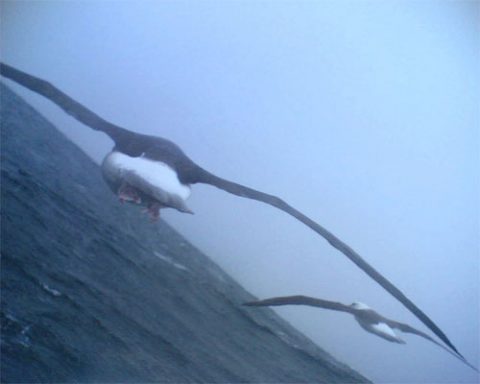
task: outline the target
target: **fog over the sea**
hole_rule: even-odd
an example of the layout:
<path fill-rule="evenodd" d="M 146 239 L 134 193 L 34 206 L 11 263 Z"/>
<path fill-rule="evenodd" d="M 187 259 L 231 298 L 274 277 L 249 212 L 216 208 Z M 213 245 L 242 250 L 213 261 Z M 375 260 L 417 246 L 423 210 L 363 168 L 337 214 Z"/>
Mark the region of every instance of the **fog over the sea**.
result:
<path fill-rule="evenodd" d="M 277 195 L 337 235 L 388 278 L 437 323 L 463 355 L 474 365 L 479 366 L 480 195 L 479 186 L 480 3 L 476 1 L 282 2 L 187 1 L 163 2 L 65 2 L 1 1 L 1 60 L 50 82 L 109 121 L 135 131 L 165 137 L 177 143 L 199 165 L 220 176 Z M 169 209 L 161 215 L 257 297 L 302 294 L 348 303 L 360 300 L 387 316 L 431 332 L 390 295 L 318 235 L 283 212 L 255 201 L 242 199 L 209 186 L 195 184 L 189 204 L 196 215 L 186 215 Z M 275 310 L 334 356 L 376 382 L 418 383 L 478 383 L 479 375 L 430 342 L 410 334 L 403 334 L 406 346 L 390 343 L 363 331 L 350 315 L 305 307 L 282 307 Z M 46 100 L 3 79 L 99 163 L 112 146 L 111 139 L 78 123 Z"/>

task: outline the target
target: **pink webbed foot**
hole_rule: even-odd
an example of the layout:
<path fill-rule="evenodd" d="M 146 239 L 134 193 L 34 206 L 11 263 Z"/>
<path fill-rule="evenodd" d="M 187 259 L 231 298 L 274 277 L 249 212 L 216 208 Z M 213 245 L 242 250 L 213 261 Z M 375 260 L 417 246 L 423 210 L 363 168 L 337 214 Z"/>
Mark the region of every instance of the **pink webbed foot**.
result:
<path fill-rule="evenodd" d="M 120 187 L 117 193 L 119 199 L 122 204 L 125 202 L 132 202 L 136 204 L 141 204 L 141 199 L 136 189 L 129 185 L 125 183 Z"/>
<path fill-rule="evenodd" d="M 152 222 L 155 222 L 159 220 L 160 216 L 160 210 L 162 207 L 163 206 L 159 203 L 155 202 L 153 203 L 149 203 L 147 209 L 144 210 L 144 212 L 148 213 Z"/>

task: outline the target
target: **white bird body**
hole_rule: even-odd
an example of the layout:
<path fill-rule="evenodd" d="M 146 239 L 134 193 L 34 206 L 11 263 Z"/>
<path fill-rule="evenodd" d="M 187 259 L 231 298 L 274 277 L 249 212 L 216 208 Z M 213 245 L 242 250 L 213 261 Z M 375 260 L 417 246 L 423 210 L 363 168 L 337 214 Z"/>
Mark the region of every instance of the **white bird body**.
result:
<path fill-rule="evenodd" d="M 367 305 L 363 303 L 359 302 L 355 302 L 348 306 L 356 311 L 351 312 L 354 316 L 356 320 L 362 328 L 368 332 L 372 333 L 389 341 L 404 344 L 405 342 L 399 337 L 395 333 L 392 327 L 391 327 L 385 322 L 381 320 L 382 318 L 378 313 L 373 310 Z"/>
<path fill-rule="evenodd" d="M 378 314 L 371 310 L 367 309 L 365 310 L 359 310 L 362 312 L 353 313 L 354 317 L 359 324 L 363 329 L 384 339 L 389 341 L 404 344 L 406 343 L 394 332 L 393 328 L 386 323 L 378 319 L 380 318 Z"/>
<path fill-rule="evenodd" d="M 190 196 L 191 190 L 189 185 L 181 183 L 176 172 L 168 165 L 160 161 L 155 161 L 142 156 L 136 157 L 132 157 L 117 151 L 113 151 L 105 157 L 102 163 L 102 172 L 103 176 L 114 192 L 120 195 L 121 189 L 125 190 L 125 186 L 130 187 L 129 191 L 130 195 L 125 195 L 125 200 L 134 202 L 138 204 L 147 204 L 154 200 L 159 203 L 162 207 L 169 207 L 174 208 L 182 212 L 192 213 L 185 203 L 186 199 Z"/>

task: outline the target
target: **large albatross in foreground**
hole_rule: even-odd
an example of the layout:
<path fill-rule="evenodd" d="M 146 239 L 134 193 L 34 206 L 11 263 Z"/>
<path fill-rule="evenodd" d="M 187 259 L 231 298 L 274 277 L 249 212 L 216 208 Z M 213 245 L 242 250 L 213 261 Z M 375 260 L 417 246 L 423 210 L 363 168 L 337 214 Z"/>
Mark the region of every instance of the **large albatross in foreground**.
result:
<path fill-rule="evenodd" d="M 351 305 L 305 296 L 298 295 L 294 296 L 277 297 L 256 301 L 247 302 L 242 305 L 260 307 L 269 306 L 298 305 L 304 305 L 344 312 L 352 314 L 357 322 L 363 329 L 393 343 L 406 344 L 393 330 L 397 329 L 405 333 L 409 333 L 417 335 L 432 342 L 454 356 L 468 366 L 478 372 L 478 369 L 472 365 L 465 359 L 436 341 L 427 334 L 407 324 L 403 323 L 384 317 L 365 304 L 358 302 L 353 302 Z"/>
<path fill-rule="evenodd" d="M 191 212 L 184 202 L 190 192 L 190 185 L 198 183 L 209 184 L 235 195 L 269 204 L 289 214 L 310 228 L 324 238 L 397 299 L 438 336 L 454 352 L 462 356 L 439 327 L 395 286 L 378 272 L 351 248 L 327 230 L 276 196 L 267 194 L 216 176 L 197 165 L 174 143 L 163 138 L 139 134 L 117 126 L 103 119 L 46 81 L 30 75 L 0 62 L 0 74 L 49 99 L 74 118 L 93 129 L 107 134 L 114 142 L 114 148 L 104 159 L 102 167 L 104 178 L 121 200 L 145 205 L 152 218 L 158 218 L 160 208 L 171 207 L 183 212 Z"/>

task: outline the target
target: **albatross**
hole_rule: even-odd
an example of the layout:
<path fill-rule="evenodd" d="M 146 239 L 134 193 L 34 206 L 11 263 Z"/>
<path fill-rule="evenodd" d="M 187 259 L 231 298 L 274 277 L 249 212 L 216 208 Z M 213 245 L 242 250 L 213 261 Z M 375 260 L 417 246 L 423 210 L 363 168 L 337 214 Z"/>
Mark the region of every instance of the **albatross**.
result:
<path fill-rule="evenodd" d="M 136 133 L 108 122 L 70 97 L 47 81 L 28 74 L 4 63 L 0 63 L 0 74 L 5 77 L 47 98 L 77 120 L 93 129 L 107 134 L 114 142 L 114 148 L 105 158 L 102 164 L 102 171 L 104 179 L 121 201 L 144 205 L 153 220 L 158 218 L 160 209 L 170 207 L 182 212 L 191 213 L 185 202 L 190 193 L 191 185 L 199 183 L 209 184 L 234 195 L 263 202 L 283 211 L 298 220 L 321 236 L 330 244 L 342 253 L 406 307 L 449 347 L 460 356 L 462 356 L 441 329 L 419 308 L 394 285 L 370 265 L 354 250 L 326 229 L 276 196 L 259 191 L 214 175 L 195 163 L 174 143 L 164 138 Z"/>
<path fill-rule="evenodd" d="M 407 343 L 397 335 L 394 330 L 396 329 L 402 332 L 414 334 L 428 340 L 438 346 L 452 355 L 474 370 L 479 372 L 477 368 L 471 364 L 465 359 L 439 343 L 427 334 L 407 324 L 384 317 L 364 303 L 358 302 L 354 302 L 349 305 L 338 302 L 330 301 L 322 299 L 299 295 L 295 296 L 276 297 L 267 299 L 242 303 L 246 306 L 259 307 L 272 306 L 295 305 L 305 305 L 343 312 L 350 313 L 364 330 L 380 337 L 388 341 L 401 344 Z"/>

